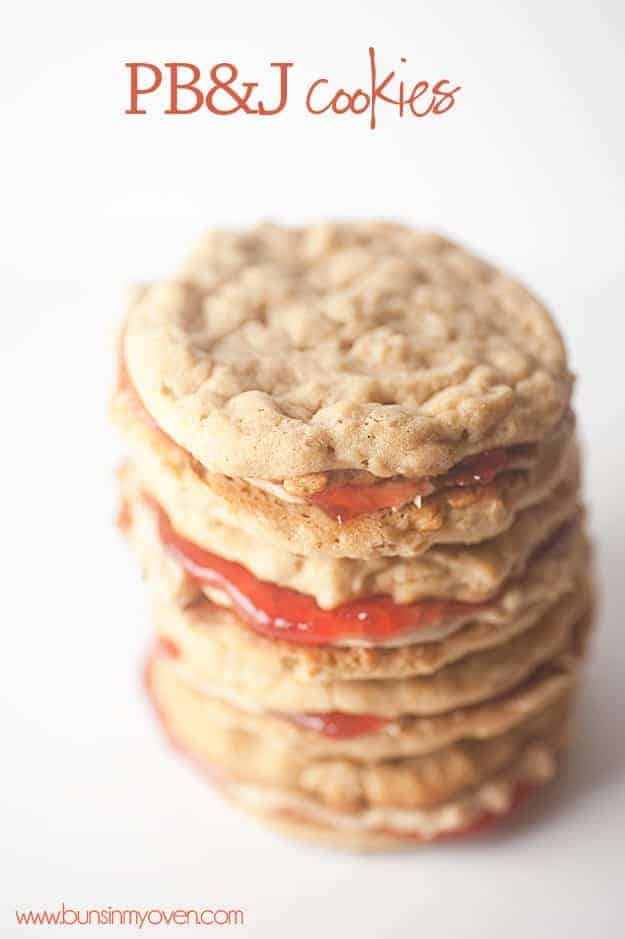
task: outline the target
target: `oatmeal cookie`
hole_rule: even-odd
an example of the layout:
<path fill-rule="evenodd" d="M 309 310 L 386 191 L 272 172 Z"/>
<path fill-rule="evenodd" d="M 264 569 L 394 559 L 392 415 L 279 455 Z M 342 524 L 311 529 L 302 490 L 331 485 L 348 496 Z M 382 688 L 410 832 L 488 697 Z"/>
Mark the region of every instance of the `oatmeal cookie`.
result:
<path fill-rule="evenodd" d="M 435 671 L 396 678 L 323 679 L 321 675 L 303 677 L 289 644 L 281 647 L 269 639 L 262 657 L 250 656 L 245 634 L 235 632 L 237 624 L 231 613 L 218 607 L 182 609 L 161 599 L 153 605 L 156 632 L 175 648 L 188 681 L 209 695 L 223 699 L 245 710 L 268 710 L 306 712 L 343 712 L 393 718 L 407 714 L 428 716 L 479 703 L 506 692 L 523 683 L 542 665 L 576 660 L 576 628 L 591 606 L 590 590 L 586 585 L 576 594 L 565 596 L 533 627 L 500 644 L 465 656 Z"/>
<path fill-rule="evenodd" d="M 326 713 L 265 710 L 261 709 L 246 710 L 204 692 L 180 664 L 172 646 L 157 640 L 149 655 L 146 667 L 146 679 L 149 685 L 155 664 L 164 672 L 168 672 L 173 695 L 178 687 L 193 699 L 198 723 L 209 728 L 219 727 L 225 732 L 238 731 L 262 738 L 266 746 L 296 750 L 302 760 L 341 758 L 365 762 L 422 756 L 464 741 L 489 739 L 509 732 L 546 710 L 571 699 L 578 680 L 580 660 L 578 656 L 563 657 L 538 669 L 523 683 L 510 691 L 482 703 L 427 717 L 404 715 L 391 719 L 383 719 L 373 715 L 353 715 L 337 712 Z"/>
<path fill-rule="evenodd" d="M 273 480 L 343 469 L 365 470 L 378 477 L 441 475 L 465 457 L 487 449 L 539 440 L 552 430 L 568 406 L 572 382 L 561 337 L 545 308 L 521 284 L 444 238 L 390 223 L 358 223 L 291 229 L 266 224 L 245 233 L 212 232 L 203 239 L 174 278 L 147 289 L 130 311 L 123 348 L 129 373 L 146 407 L 161 427 L 211 473 Z"/>
<path fill-rule="evenodd" d="M 582 513 L 578 500 L 578 475 L 576 471 L 563 478 L 547 499 L 519 513 L 511 527 L 500 535 L 476 545 L 435 545 L 425 553 L 413 558 L 378 557 L 367 560 L 318 555 L 299 555 L 264 541 L 260 551 L 258 539 L 243 530 L 197 514 L 178 512 L 174 486 L 150 489 L 132 463 L 126 463 L 120 470 L 122 500 L 135 505 L 147 490 L 165 497 L 168 517 L 181 537 L 206 551 L 243 566 L 257 578 L 311 596 L 321 609 L 329 610 L 362 597 L 385 594 L 398 604 L 407 604 L 433 597 L 445 597 L 459 602 L 476 603 L 488 600 L 500 592 L 505 582 L 520 577 L 532 557 L 556 536 L 559 530 L 581 517 Z"/>
<path fill-rule="evenodd" d="M 125 392 L 117 393 L 112 404 L 112 417 L 129 445 L 135 466 L 146 486 L 172 518 L 176 527 L 184 533 L 193 527 L 200 543 L 211 538 L 206 529 L 215 522 L 240 530 L 277 548 L 305 556 L 320 554 L 364 560 L 387 556 L 414 557 L 437 545 L 458 543 L 475 544 L 496 536 L 510 528 L 519 512 L 546 499 L 562 480 L 577 477 L 579 457 L 571 420 L 561 421 L 552 435 L 537 447 L 533 462 L 527 468 L 502 472 L 486 485 L 449 487 L 403 505 L 360 514 L 346 521 L 329 515 L 318 506 L 287 501 L 248 480 L 213 474 L 129 408 Z"/>
<path fill-rule="evenodd" d="M 264 785 L 282 787 L 316 800 L 320 805 L 342 811 L 358 811 L 368 808 L 426 808 L 451 799 L 516 763 L 528 742 L 559 733 L 568 719 L 571 707 L 571 699 L 563 699 L 539 712 L 507 732 L 488 738 L 463 740 L 424 755 L 373 761 L 347 758 L 338 754 L 317 759 L 298 747 L 269 746 L 263 734 L 207 721 L 201 694 L 179 679 L 166 657 L 155 657 L 150 665 L 148 685 L 164 724 L 175 741 L 202 763 L 233 779 Z"/>

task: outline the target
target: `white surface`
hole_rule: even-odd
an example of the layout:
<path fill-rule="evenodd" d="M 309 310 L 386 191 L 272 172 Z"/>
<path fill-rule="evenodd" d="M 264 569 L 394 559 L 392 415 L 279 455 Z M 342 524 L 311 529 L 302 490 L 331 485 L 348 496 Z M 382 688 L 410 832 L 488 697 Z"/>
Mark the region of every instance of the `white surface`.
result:
<path fill-rule="evenodd" d="M 34 4 L 3 38 L 3 228 L 3 432 L 4 650 L 0 660 L 2 719 L 2 935 L 47 935 L 47 929 L 16 929 L 14 908 L 217 906 L 244 908 L 247 933 L 260 937 L 391 936 L 603 939 L 619 933 L 625 830 L 622 606 L 625 599 L 622 480 L 625 467 L 623 264 L 623 13 L 621 4 L 371 4 L 238 4 L 230 15 L 213 4 L 133 4 L 95 24 L 93 4 Z M 553 305 L 567 338 L 579 382 L 576 399 L 587 447 L 587 482 L 604 592 L 600 627 L 581 711 L 579 744 L 561 782 L 490 839 L 441 846 L 401 856 L 358 858 L 289 843 L 247 822 L 222 803 L 193 771 L 164 746 L 142 693 L 139 668 L 150 631 L 137 570 L 111 524 L 115 509 L 111 476 L 119 451 L 105 423 L 105 401 L 112 379 L 112 329 L 121 312 L 125 284 L 169 269 L 197 231 L 214 222 L 382 214 L 444 229 L 524 278 Z M 321 73 L 351 82 L 366 75 L 366 49 L 372 41 L 390 69 L 405 54 L 416 77 L 444 74 L 464 85 L 455 109 L 437 121 L 403 122 L 389 115 L 373 133 L 359 119 L 313 120 L 296 107 L 264 124 L 245 118 L 127 118 L 124 60 L 235 61 L 255 78 L 276 57 L 296 61 L 299 87 Z M 172 20 L 181 39 L 107 40 L 109 32 L 172 34 Z"/>

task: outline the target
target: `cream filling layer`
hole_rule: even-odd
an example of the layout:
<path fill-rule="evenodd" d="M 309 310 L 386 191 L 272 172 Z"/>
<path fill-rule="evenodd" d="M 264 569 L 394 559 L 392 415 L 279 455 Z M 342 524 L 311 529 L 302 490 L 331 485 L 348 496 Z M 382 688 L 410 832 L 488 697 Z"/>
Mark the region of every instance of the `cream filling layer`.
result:
<path fill-rule="evenodd" d="M 464 828 L 477 821 L 486 813 L 498 815 L 505 814 L 512 805 L 517 787 L 521 785 L 537 786 L 548 782 L 556 773 L 556 758 L 553 748 L 537 742 L 528 747 L 516 767 L 508 773 L 482 784 L 471 794 L 460 800 L 429 809 L 407 810 L 392 808 L 372 808 L 354 814 L 332 810 L 290 791 L 244 783 L 228 782 L 225 789 L 235 800 L 251 810 L 264 814 L 292 813 L 306 821 L 339 831 L 354 832 L 375 832 L 380 830 L 400 834 L 415 834 L 426 839 Z"/>
<path fill-rule="evenodd" d="M 288 493 L 280 483 L 276 483 L 261 479 L 245 477 L 245 481 L 251 485 L 266 492 L 282 501 L 294 504 L 306 504 L 306 500 L 300 497 Z"/>

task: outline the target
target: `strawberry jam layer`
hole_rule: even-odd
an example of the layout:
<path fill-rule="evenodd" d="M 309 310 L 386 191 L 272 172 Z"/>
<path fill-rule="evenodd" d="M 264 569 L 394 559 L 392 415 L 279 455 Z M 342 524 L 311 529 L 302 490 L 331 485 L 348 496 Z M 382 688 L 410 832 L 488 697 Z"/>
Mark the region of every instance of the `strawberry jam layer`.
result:
<path fill-rule="evenodd" d="M 414 604 L 397 604 L 387 595 L 377 595 L 351 601 L 330 610 L 322 609 L 313 597 L 289 588 L 261 580 L 242 565 L 207 551 L 187 540 L 175 530 L 164 510 L 151 497 L 145 496 L 157 514 L 159 535 L 165 549 L 195 582 L 223 592 L 244 622 L 263 635 L 300 643 L 321 645 L 346 640 L 377 642 L 394 639 L 401 635 L 427 627 L 448 627 L 464 620 L 483 608 L 484 604 L 459 602 L 445 599 L 428 599 Z"/>
<path fill-rule="evenodd" d="M 314 731 L 326 737 L 338 740 L 343 740 L 377 733 L 385 726 L 392 722 L 387 719 L 368 714 L 353 714 L 334 711 L 322 713 L 276 712 L 276 716 L 284 719 L 304 729 Z"/>
<path fill-rule="evenodd" d="M 174 640 L 167 636 L 159 635 L 154 642 L 153 651 L 153 655 L 156 657 L 175 659 L 179 658 L 181 654 L 181 650 Z"/>
<path fill-rule="evenodd" d="M 396 508 L 414 500 L 418 496 L 427 496 L 435 490 L 429 480 L 393 479 L 369 485 L 331 485 L 324 490 L 311 496 L 307 500 L 337 520 L 346 521 L 363 514 L 368 514 L 389 508 Z"/>
<path fill-rule="evenodd" d="M 363 514 L 367 514 L 390 508 L 398 508 L 420 497 L 425 497 L 442 488 L 487 485 L 510 464 L 508 450 L 500 448 L 475 455 L 460 462 L 447 473 L 436 477 L 427 477 L 415 480 L 399 478 L 366 485 L 330 485 L 324 490 L 309 497 L 307 501 L 317 506 L 332 517 L 343 522 Z"/>

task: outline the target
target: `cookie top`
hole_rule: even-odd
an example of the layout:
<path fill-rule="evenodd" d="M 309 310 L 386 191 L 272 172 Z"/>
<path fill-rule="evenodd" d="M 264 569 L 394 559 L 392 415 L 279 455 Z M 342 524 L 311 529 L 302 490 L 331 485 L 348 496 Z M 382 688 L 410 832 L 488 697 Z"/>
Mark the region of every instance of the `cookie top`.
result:
<path fill-rule="evenodd" d="M 143 293 L 129 314 L 124 343 L 125 364 L 132 382 L 149 412 L 168 434 L 213 473 L 276 480 L 336 469 L 364 469 L 379 477 L 438 475 L 471 453 L 539 439 L 557 423 L 568 404 L 572 382 L 562 341 L 547 311 L 522 285 L 444 238 L 388 223 L 356 223 L 289 229 L 266 224 L 244 233 L 211 232 L 200 242 L 174 279 L 155 284 Z"/>

